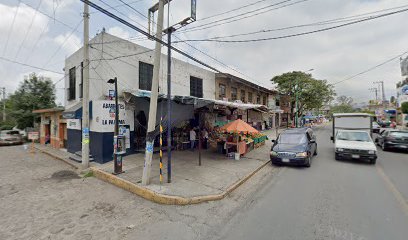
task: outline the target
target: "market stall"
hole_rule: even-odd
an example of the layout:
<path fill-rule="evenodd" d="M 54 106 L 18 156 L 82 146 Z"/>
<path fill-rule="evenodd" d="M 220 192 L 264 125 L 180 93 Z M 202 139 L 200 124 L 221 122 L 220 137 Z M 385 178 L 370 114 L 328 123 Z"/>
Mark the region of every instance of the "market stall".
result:
<path fill-rule="evenodd" d="M 218 133 L 217 146 L 223 146 L 226 155 L 229 156 L 229 153 L 234 152 L 235 154 L 235 159 L 239 159 L 240 156 L 244 155 L 248 152 L 262 144 L 263 144 L 266 139 L 266 136 L 262 134 L 257 130 L 245 122 L 240 119 L 234 121 L 226 124 L 220 128 L 219 127 Z M 220 147 L 217 148 L 220 149 Z M 221 152 L 224 153 L 224 151 Z"/>

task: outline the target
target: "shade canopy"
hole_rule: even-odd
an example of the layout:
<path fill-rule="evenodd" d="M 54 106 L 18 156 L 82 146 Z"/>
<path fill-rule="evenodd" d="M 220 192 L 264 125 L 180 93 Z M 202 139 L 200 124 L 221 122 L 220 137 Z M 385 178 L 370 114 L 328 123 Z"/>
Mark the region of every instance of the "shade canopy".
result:
<path fill-rule="evenodd" d="M 220 128 L 222 131 L 229 132 L 235 132 L 252 133 L 258 133 L 260 132 L 242 120 L 240 119 L 238 119 L 225 125 Z"/>

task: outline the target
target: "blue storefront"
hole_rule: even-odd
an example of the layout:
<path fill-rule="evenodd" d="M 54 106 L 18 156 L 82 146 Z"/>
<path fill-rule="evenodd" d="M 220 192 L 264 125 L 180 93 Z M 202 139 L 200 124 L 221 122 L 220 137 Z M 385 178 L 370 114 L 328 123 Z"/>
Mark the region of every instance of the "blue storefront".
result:
<path fill-rule="evenodd" d="M 99 163 L 105 163 L 112 160 L 115 117 L 114 108 L 115 108 L 115 104 L 113 100 L 96 100 L 94 101 L 90 101 L 90 107 L 89 111 L 90 115 L 90 153 L 95 161 Z M 71 153 L 80 153 L 82 146 L 82 133 L 81 129 L 82 105 L 83 104 L 79 103 L 65 110 L 62 116 L 67 119 L 67 151 Z M 124 102 L 119 102 L 119 120 L 120 132 L 126 136 L 126 144 L 127 154 L 134 153 L 134 148 L 132 143 L 134 136 L 134 114 L 132 109 L 126 109 Z"/>

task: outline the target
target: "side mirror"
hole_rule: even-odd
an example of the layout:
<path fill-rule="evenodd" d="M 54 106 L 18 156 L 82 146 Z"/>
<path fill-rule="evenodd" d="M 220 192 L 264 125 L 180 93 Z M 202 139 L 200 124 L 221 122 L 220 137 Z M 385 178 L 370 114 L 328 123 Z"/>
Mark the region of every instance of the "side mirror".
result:
<path fill-rule="evenodd" d="M 273 139 L 272 138 L 271 142 L 274 143 L 277 141 Z"/>
<path fill-rule="evenodd" d="M 331 141 L 334 141 L 334 137 L 332 135 L 330 138 Z"/>

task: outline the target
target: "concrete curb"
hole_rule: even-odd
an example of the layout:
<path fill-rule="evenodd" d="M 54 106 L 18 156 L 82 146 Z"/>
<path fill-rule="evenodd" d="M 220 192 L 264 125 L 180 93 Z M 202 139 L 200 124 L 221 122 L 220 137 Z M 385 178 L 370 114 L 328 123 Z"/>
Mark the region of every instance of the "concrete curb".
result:
<path fill-rule="evenodd" d="M 213 195 L 199 196 L 187 198 L 184 197 L 167 195 L 156 192 L 123 179 L 94 167 L 90 168 L 96 178 L 112 184 L 123 189 L 133 193 L 148 200 L 161 204 L 172 205 L 188 205 L 201 203 L 211 201 L 215 201 L 220 200 L 224 198 L 236 189 L 253 176 L 260 170 L 266 166 L 271 162 L 269 161 L 266 162 L 252 172 L 236 182 L 225 190 L 223 193 Z"/>
<path fill-rule="evenodd" d="M 73 163 L 68 160 L 57 155 L 49 152 L 40 148 L 39 148 L 36 146 L 34 146 L 34 148 L 41 152 L 42 153 L 43 153 L 63 162 L 69 165 L 75 169 L 79 169 L 80 168 Z"/>

